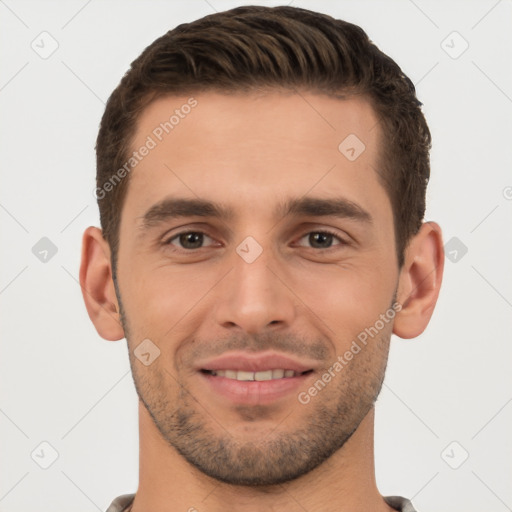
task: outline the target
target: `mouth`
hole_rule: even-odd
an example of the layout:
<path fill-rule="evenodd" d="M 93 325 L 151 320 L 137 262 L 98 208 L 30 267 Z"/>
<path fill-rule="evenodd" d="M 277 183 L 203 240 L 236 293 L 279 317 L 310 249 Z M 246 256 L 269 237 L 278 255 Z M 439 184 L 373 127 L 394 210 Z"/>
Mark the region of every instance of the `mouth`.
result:
<path fill-rule="evenodd" d="M 311 369 L 301 372 L 289 369 L 276 368 L 278 369 L 270 369 L 259 371 L 252 371 L 229 369 L 217 369 L 215 370 L 201 369 L 202 373 L 215 377 L 222 377 L 233 380 L 246 382 L 251 381 L 255 381 L 259 382 L 294 378 L 299 376 L 306 375 L 314 371 Z"/>
<path fill-rule="evenodd" d="M 254 372 L 230 370 L 202 370 L 198 373 L 204 386 L 208 401 L 220 401 L 228 406 L 235 405 L 269 405 L 287 399 L 293 399 L 296 403 L 296 398 L 301 388 L 305 390 L 314 373 L 313 369 L 298 373 L 292 370 L 279 369 L 271 370 Z"/>
<path fill-rule="evenodd" d="M 271 404 L 278 401 L 294 399 L 299 391 L 312 379 L 319 367 L 317 360 L 300 360 L 290 355 L 269 350 L 260 352 L 234 351 L 228 352 L 214 359 L 208 359 L 197 362 L 196 368 L 206 396 L 211 400 L 226 405 L 256 405 Z"/>

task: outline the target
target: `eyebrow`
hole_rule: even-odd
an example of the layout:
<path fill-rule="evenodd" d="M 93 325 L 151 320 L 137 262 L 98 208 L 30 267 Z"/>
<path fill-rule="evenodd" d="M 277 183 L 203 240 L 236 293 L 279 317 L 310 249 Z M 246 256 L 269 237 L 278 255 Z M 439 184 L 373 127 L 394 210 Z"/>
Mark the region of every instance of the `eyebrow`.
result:
<path fill-rule="evenodd" d="M 309 198 L 292 199 L 286 202 L 279 207 L 276 213 L 281 216 L 308 216 L 312 217 L 329 216 L 354 220 L 362 223 L 373 224 L 373 218 L 369 212 L 356 203 L 345 198 L 321 198 L 307 197 Z"/>
<path fill-rule="evenodd" d="M 157 203 L 148 209 L 139 219 L 141 219 L 140 227 L 142 230 L 151 228 L 159 224 L 172 219 L 197 216 L 217 218 L 225 220 L 231 219 L 235 214 L 232 209 L 219 205 L 207 200 L 199 199 L 178 198 L 168 197 Z"/>
<path fill-rule="evenodd" d="M 235 215 L 233 209 L 204 199 L 196 199 L 167 197 L 149 208 L 142 216 L 138 217 L 140 221 L 139 228 L 143 231 L 150 229 L 164 222 L 174 219 L 199 216 L 200 217 L 217 218 L 224 221 L 231 220 Z M 274 213 L 276 218 L 295 216 L 321 217 L 326 216 L 349 219 L 368 224 L 373 224 L 373 219 L 370 213 L 357 204 L 345 198 L 324 198 L 305 197 L 296 199 L 290 199 L 278 205 Z"/>

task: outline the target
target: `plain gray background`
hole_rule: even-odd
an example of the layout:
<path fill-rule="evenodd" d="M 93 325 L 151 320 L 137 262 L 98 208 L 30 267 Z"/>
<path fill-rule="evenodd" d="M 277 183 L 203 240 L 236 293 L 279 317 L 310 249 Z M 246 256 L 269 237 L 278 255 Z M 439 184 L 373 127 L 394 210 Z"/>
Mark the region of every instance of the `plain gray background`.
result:
<path fill-rule="evenodd" d="M 2 339 L 0 405 L 1 456 L 0 511 L 104 511 L 116 495 L 136 491 L 138 479 L 138 443 L 137 400 L 129 368 L 126 341 L 110 342 L 101 339 L 88 319 L 77 280 L 82 230 L 100 222 L 93 192 L 95 171 L 94 143 L 105 102 L 133 59 L 154 39 L 180 23 L 243 4 L 238 1 L 28 1 L 0 0 L 0 41 L 1 175 L 0 204 L 2 263 L 0 267 L 0 303 L 2 310 Z M 377 482 L 382 493 L 407 496 L 421 512 L 504 512 L 512 509 L 512 379 L 510 370 L 512 318 L 512 153 L 512 3 L 508 1 L 295 1 L 291 5 L 314 9 L 360 25 L 382 50 L 394 58 L 415 84 L 433 135 L 432 170 L 426 219 L 440 222 L 448 246 L 444 281 L 438 305 L 428 330 L 414 341 L 393 337 L 387 376 L 377 407 L 376 436 Z M 244 2 L 278 6 L 285 2 Z"/>

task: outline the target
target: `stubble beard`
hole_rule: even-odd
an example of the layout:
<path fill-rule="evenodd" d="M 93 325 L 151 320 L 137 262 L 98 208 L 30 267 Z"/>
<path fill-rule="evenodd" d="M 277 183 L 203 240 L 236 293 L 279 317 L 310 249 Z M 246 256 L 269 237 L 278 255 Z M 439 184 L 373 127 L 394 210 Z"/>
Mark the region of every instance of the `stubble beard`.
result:
<path fill-rule="evenodd" d="M 292 430 L 283 430 L 283 424 L 285 419 L 270 432 L 254 441 L 241 439 L 239 434 L 229 432 L 222 424 L 222 415 L 216 418 L 212 417 L 190 393 L 180 377 L 176 378 L 160 365 L 158 359 L 149 367 L 142 367 L 133 354 L 133 348 L 129 352 L 130 364 L 137 394 L 164 440 L 192 466 L 212 478 L 230 485 L 260 487 L 273 486 L 293 480 L 315 469 L 343 447 L 375 404 L 384 380 L 391 332 L 383 332 L 366 347 L 342 370 L 341 374 L 307 404 L 297 404 L 294 409 L 299 411 L 297 418 L 287 424 L 298 425 Z M 127 319 L 118 294 L 121 320 L 129 347 L 133 347 Z M 259 407 L 262 415 L 266 412 L 265 406 L 250 406 L 252 421 L 257 421 Z M 168 391 L 178 389 L 174 396 L 169 396 Z M 239 408 L 240 416 L 244 417 L 244 408 Z M 373 354 L 363 353 L 371 349 Z"/>

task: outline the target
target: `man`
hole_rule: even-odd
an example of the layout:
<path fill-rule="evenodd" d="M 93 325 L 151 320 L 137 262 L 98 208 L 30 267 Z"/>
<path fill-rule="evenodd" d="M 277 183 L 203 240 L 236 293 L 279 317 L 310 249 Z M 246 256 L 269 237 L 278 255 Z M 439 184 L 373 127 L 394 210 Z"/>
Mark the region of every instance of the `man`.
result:
<path fill-rule="evenodd" d="M 423 223 L 429 168 L 430 134 L 411 82 L 390 58 L 378 51 L 360 27 L 300 8 L 250 6 L 219 13 L 177 27 L 151 44 L 134 63 L 108 101 L 97 140 L 97 190 L 102 230 L 90 226 L 84 233 L 80 279 L 87 310 L 99 334 L 107 340 L 127 339 L 134 381 L 139 398 L 140 478 L 137 494 L 118 496 L 107 512 L 234 511 L 415 511 L 411 502 L 401 497 L 381 497 L 375 482 L 373 442 L 374 406 L 384 378 L 391 334 L 411 339 L 425 330 L 436 304 L 443 273 L 442 233 L 436 222 Z"/>

